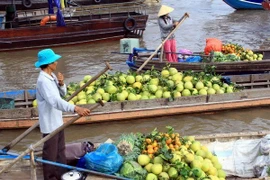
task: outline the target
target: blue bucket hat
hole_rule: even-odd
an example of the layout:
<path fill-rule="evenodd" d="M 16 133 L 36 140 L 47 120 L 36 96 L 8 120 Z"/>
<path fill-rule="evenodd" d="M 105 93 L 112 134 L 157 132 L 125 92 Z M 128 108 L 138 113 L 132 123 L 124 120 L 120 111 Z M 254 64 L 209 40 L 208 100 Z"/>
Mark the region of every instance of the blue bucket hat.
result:
<path fill-rule="evenodd" d="M 38 59 L 36 63 L 35 62 L 35 67 L 38 68 L 43 65 L 50 64 L 56 61 L 60 58 L 63 57 L 59 55 L 54 53 L 55 52 L 51 49 L 45 49 L 38 52 Z"/>

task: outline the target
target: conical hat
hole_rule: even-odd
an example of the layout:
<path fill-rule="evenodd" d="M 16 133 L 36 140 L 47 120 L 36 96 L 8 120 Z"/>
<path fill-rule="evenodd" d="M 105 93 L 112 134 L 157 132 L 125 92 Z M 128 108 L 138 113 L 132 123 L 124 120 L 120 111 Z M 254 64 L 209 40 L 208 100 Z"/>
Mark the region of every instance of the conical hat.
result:
<path fill-rule="evenodd" d="M 170 13 L 175 9 L 170 7 L 169 6 L 163 5 L 162 5 L 159 11 L 158 16 L 159 17 Z"/>

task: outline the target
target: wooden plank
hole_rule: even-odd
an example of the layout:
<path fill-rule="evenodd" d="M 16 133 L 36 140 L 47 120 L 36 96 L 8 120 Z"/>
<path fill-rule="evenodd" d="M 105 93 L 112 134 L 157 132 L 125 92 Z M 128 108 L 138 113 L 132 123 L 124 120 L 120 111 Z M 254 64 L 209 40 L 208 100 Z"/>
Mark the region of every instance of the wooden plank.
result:
<path fill-rule="evenodd" d="M 0 121 L 1 121 L 5 119 L 16 119 L 27 118 L 31 118 L 32 116 L 31 108 L 18 108 L 16 109 L 8 109 L 0 110 Z"/>

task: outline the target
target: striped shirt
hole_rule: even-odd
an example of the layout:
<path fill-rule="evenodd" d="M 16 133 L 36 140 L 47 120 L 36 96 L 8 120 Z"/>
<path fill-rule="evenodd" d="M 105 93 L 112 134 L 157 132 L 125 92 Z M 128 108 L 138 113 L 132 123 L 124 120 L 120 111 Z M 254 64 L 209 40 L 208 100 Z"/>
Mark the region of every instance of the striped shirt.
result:
<path fill-rule="evenodd" d="M 41 71 L 38 78 L 36 88 L 36 100 L 37 98 L 39 116 L 40 130 L 43 134 L 47 134 L 50 133 L 59 127 L 63 124 L 62 113 L 63 112 L 74 112 L 75 105 L 73 105 L 62 99 L 61 96 L 63 97 L 67 92 L 66 85 L 61 86 L 61 88 L 58 84 L 58 82 L 57 78 L 53 72 L 52 76 L 41 70 Z"/>

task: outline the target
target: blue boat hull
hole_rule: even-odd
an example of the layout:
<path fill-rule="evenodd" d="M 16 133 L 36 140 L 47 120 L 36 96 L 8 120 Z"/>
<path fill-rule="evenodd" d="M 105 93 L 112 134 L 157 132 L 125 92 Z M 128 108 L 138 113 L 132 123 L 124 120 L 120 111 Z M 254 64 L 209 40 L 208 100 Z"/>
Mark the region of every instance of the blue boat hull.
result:
<path fill-rule="evenodd" d="M 252 9 L 259 9 L 263 10 L 262 4 L 263 0 L 223 0 L 224 2 L 233 8 L 237 10 Z"/>

